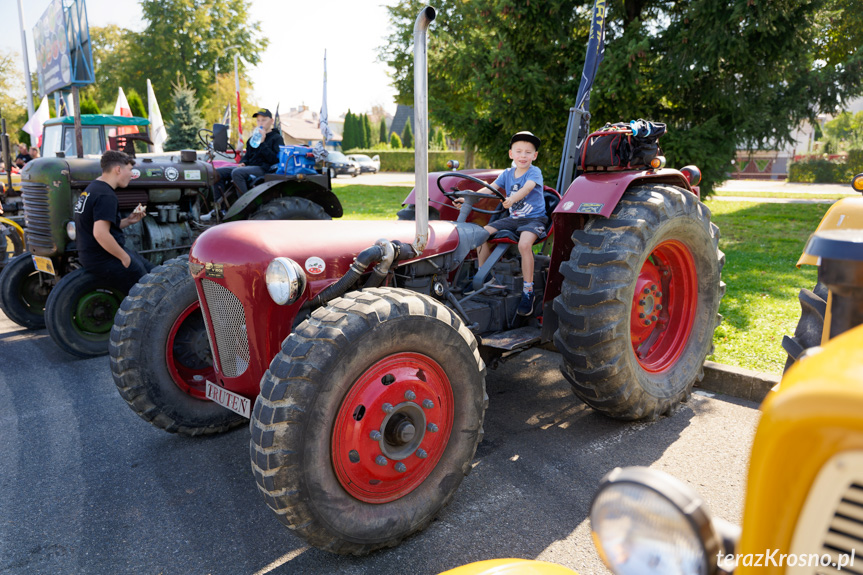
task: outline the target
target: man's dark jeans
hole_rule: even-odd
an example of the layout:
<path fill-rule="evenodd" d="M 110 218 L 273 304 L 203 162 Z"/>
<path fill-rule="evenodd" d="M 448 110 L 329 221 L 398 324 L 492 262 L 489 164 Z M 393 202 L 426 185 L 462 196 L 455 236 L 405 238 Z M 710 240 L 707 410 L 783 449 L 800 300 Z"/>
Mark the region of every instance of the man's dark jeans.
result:
<path fill-rule="evenodd" d="M 221 199 L 224 194 L 227 184 L 228 179 L 231 179 L 236 187 L 239 195 L 245 194 L 248 190 L 248 184 L 250 176 L 258 177 L 263 176 L 266 172 L 265 168 L 258 166 L 230 167 L 229 166 L 216 169 L 219 176 L 219 181 L 214 188 L 214 196 L 217 202 Z"/>
<path fill-rule="evenodd" d="M 95 266 L 84 266 L 87 271 L 93 274 L 104 278 L 113 286 L 127 294 L 134 285 L 147 273 L 156 266 L 134 251 L 124 247 L 124 250 L 129 254 L 131 261 L 128 268 L 124 267 L 119 259 L 113 258 L 109 261 Z"/>

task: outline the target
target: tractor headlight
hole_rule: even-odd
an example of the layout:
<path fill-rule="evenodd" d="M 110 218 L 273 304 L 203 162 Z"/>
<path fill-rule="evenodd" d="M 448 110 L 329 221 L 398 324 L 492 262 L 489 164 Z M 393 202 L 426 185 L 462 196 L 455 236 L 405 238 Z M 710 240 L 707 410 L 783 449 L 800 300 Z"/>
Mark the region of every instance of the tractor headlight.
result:
<path fill-rule="evenodd" d="M 857 191 L 863 192 L 863 173 L 857 175 L 853 178 L 852 183 L 853 188 Z"/>
<path fill-rule="evenodd" d="M 608 567 L 617 575 L 641 575 L 653 573 L 673 573 L 683 575 L 707 575 L 717 572 L 717 554 L 723 546 L 701 499 L 694 490 L 668 474 L 643 467 L 631 467 L 625 469 L 617 468 L 604 477 L 592 503 L 590 518 L 593 538 L 600 555 Z"/>
<path fill-rule="evenodd" d="M 75 241 L 77 236 L 76 226 L 74 221 L 68 221 L 65 227 L 68 238 L 72 241 Z"/>
<path fill-rule="evenodd" d="M 271 261 L 266 271 L 265 282 L 271 298 L 279 305 L 287 305 L 295 302 L 305 290 L 306 284 L 306 276 L 302 268 L 297 262 L 285 257 L 280 257 Z"/>

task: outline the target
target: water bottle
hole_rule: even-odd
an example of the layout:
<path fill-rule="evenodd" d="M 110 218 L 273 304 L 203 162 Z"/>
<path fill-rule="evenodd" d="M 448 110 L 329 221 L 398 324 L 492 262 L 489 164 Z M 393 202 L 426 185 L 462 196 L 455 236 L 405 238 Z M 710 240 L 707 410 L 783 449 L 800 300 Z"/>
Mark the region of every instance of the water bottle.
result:
<path fill-rule="evenodd" d="M 252 148 L 258 148 L 263 139 L 263 131 L 261 127 L 256 127 L 253 131 L 250 139 L 249 144 Z"/>

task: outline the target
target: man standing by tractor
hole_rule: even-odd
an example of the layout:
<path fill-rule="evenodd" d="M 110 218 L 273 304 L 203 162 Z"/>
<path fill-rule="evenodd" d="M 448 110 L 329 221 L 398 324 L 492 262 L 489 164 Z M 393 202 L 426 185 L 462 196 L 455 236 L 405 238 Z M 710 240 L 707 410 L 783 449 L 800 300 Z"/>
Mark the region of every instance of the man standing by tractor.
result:
<path fill-rule="evenodd" d="M 144 207 L 140 205 L 126 218 L 120 218 L 118 200 L 115 189 L 127 187 L 132 178 L 132 167 L 135 163 L 131 157 L 123 152 L 108 150 L 101 156 L 102 175 L 92 182 L 79 197 L 74 210 L 79 260 L 84 268 L 111 281 L 119 289 L 127 292 L 154 266 L 138 254 L 124 246 L 125 240 L 123 229 L 142 220 L 146 214 Z"/>
<path fill-rule="evenodd" d="M 250 177 L 259 177 L 269 172 L 271 168 L 278 163 L 279 149 L 284 143 L 281 133 L 277 131 L 273 131 L 274 121 L 272 113 L 267 109 L 261 109 L 253 115 L 258 124 L 249 139 L 247 147 L 241 163 L 237 167 L 229 166 L 217 169 L 219 179 L 215 187 L 215 198 L 218 203 L 225 191 L 225 184 L 230 177 L 237 189 L 240 196 L 248 191 L 248 181 Z"/>

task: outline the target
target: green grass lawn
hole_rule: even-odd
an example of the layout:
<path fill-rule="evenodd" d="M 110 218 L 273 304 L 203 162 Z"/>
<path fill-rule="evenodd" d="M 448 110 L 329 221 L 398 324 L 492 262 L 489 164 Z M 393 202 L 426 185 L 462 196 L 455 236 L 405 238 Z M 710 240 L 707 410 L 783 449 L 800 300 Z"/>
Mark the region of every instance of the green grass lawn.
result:
<path fill-rule="evenodd" d="M 715 191 L 713 195 L 721 197 L 751 197 L 755 198 L 762 197 L 796 199 L 829 200 L 837 200 L 846 197 L 859 197 L 861 194 L 853 193 L 832 193 L 822 194 L 795 192 L 776 192 L 754 191 Z"/>
<path fill-rule="evenodd" d="M 807 265 L 797 270 L 796 263 L 808 238 L 828 208 L 828 204 L 764 204 L 708 200 L 714 221 L 720 228 L 720 248 L 726 253 L 726 263 L 722 276 L 728 287 L 719 312 L 725 317 L 715 335 L 716 351 L 709 359 L 718 362 L 766 372 L 781 373 L 786 357 L 781 342 L 783 335 L 793 335 L 800 313 L 797 295 L 801 287 L 813 287 L 816 280 L 816 269 Z M 411 187 L 347 185 L 336 187 L 335 192 L 344 206 L 345 219 L 394 219 Z"/>
<path fill-rule="evenodd" d="M 344 212 L 343 219 L 355 220 L 395 219 L 403 201 L 411 191 L 412 187 L 387 186 L 349 185 L 340 185 L 332 189 L 342 204 Z"/>
<path fill-rule="evenodd" d="M 716 351 L 708 360 L 763 371 L 781 373 L 787 355 L 781 346 L 782 337 L 793 333 L 801 313 L 797 295 L 801 287 L 814 287 L 817 271 L 813 266 L 795 266 L 808 238 L 828 208 L 828 204 L 755 204 L 747 202 L 708 201 L 715 222 L 720 228 L 720 248 L 726 253 L 726 263 L 722 276 L 728 288 L 719 311 L 725 318 L 715 334 Z"/>

